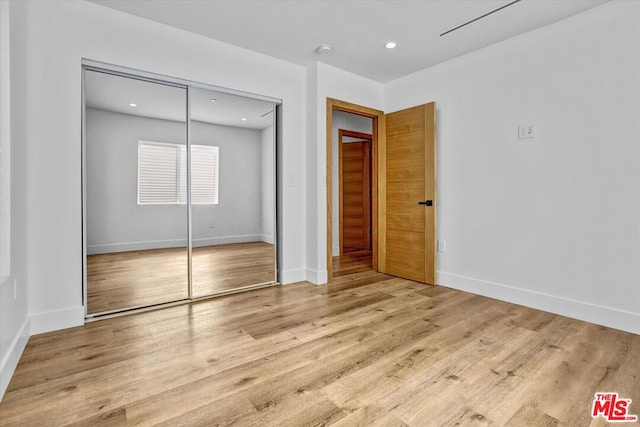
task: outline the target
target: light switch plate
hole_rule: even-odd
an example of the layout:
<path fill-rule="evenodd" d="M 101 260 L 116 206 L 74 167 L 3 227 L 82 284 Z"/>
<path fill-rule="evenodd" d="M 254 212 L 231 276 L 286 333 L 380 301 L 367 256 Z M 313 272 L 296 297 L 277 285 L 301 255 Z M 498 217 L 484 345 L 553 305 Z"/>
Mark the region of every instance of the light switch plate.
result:
<path fill-rule="evenodd" d="M 518 138 L 521 139 L 526 139 L 535 138 L 536 136 L 536 130 L 535 125 L 531 124 L 519 124 L 518 129 Z"/>

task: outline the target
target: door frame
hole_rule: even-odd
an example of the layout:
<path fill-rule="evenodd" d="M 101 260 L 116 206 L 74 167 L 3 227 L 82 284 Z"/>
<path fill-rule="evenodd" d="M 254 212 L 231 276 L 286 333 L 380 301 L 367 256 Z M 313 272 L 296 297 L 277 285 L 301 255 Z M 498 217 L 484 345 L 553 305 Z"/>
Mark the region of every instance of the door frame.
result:
<path fill-rule="evenodd" d="M 327 270 L 327 278 L 330 282 L 333 277 L 333 258 L 332 251 L 333 239 L 332 235 L 333 231 L 333 202 L 332 198 L 333 148 L 333 114 L 334 110 L 372 118 L 372 140 L 371 144 L 372 154 L 372 215 L 371 222 L 372 234 L 371 238 L 372 254 L 372 267 L 373 271 L 378 271 L 378 211 L 381 206 L 381 200 L 379 196 L 378 177 L 385 172 L 379 168 L 385 163 L 379 163 L 380 155 L 384 153 L 385 143 L 385 117 L 383 111 L 327 97 L 326 104 L 326 188 L 327 210 L 326 214 L 327 220 L 326 226 L 327 230 L 327 250 L 326 254 Z"/>
<path fill-rule="evenodd" d="M 372 196 L 373 184 L 372 179 L 373 173 L 372 150 L 372 134 L 343 129 L 339 129 L 338 132 L 339 174 L 338 172 L 339 188 L 338 196 L 339 204 L 339 225 L 340 255 L 344 255 L 344 245 L 343 240 L 344 232 L 344 195 L 343 176 L 344 172 L 343 141 L 343 137 L 357 138 L 362 141 L 354 141 L 354 143 L 367 143 L 367 150 L 369 151 L 367 163 L 368 163 L 366 177 L 368 180 L 368 187 L 366 193 L 362 197 L 367 199 L 368 211 L 363 219 L 368 226 L 365 232 L 369 235 L 367 239 L 369 242 L 369 246 L 371 246 L 373 228 L 371 214 L 373 210 L 373 201 Z"/>

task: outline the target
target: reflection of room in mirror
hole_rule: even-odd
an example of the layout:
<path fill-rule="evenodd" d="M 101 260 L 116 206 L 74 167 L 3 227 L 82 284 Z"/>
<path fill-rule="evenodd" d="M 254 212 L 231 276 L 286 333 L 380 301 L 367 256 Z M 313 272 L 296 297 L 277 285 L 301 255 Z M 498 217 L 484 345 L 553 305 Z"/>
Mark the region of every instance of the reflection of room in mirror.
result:
<path fill-rule="evenodd" d="M 191 192 L 192 294 L 188 287 L 187 165 L 186 89 L 90 71 L 85 71 L 85 127 L 86 131 L 85 160 L 87 283 L 87 313 L 93 314 L 151 305 L 226 292 L 239 288 L 275 282 L 275 172 L 273 112 L 274 104 L 201 89 L 190 89 L 191 111 Z"/>
<path fill-rule="evenodd" d="M 187 285 L 187 276 L 183 274 L 188 265 L 185 248 L 166 248 L 101 254 L 89 256 L 87 262 L 88 281 L 91 285 L 88 294 L 88 302 L 90 313 L 98 313 L 116 310 L 126 307 L 138 307 L 185 299 L 184 291 Z M 232 290 L 246 286 L 273 282 L 275 275 L 275 252 L 272 244 L 261 242 L 249 242 L 206 246 L 193 249 L 193 278 L 194 295 L 204 296 Z"/>
<path fill-rule="evenodd" d="M 170 302 L 188 298 L 187 206 L 177 203 L 179 184 L 176 175 L 180 163 L 166 164 L 164 170 L 156 170 L 154 179 L 148 182 L 161 197 L 158 204 L 150 205 L 140 204 L 138 199 L 139 179 L 139 140 L 154 141 L 180 147 L 186 145 L 186 115 L 187 90 L 182 88 L 92 71 L 85 71 L 85 188 L 87 275 L 87 313 L 92 314 Z M 171 155 L 170 145 L 166 145 L 157 163 Z M 166 258 L 166 251 L 172 254 L 170 258 Z"/>
<path fill-rule="evenodd" d="M 193 297 L 199 297 L 250 285 L 275 282 L 274 220 L 275 210 L 274 188 L 275 184 L 274 149 L 273 104 L 265 102 L 202 89 L 193 89 L 191 93 L 191 143 L 199 145 L 215 144 L 220 149 L 219 182 L 219 204 L 193 204 L 191 208 L 192 230 L 192 275 Z"/>
<path fill-rule="evenodd" d="M 87 295 L 88 313 L 98 313 L 115 311 L 120 309 L 146 306 L 179 300 L 187 298 L 187 251 L 185 247 L 179 248 L 145 249 L 147 250 L 105 253 L 87 256 L 87 276 L 88 290 Z"/>

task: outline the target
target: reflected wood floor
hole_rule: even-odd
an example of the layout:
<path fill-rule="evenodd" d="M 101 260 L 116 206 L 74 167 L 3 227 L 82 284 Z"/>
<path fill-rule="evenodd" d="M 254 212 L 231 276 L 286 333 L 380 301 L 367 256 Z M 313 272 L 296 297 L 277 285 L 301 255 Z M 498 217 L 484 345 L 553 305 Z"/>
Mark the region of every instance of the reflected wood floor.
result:
<path fill-rule="evenodd" d="M 640 336 L 438 286 L 433 287 L 369 271 L 339 277 L 326 287 L 306 283 L 268 288 L 160 310 L 98 321 L 76 328 L 31 337 L 0 407 L 0 425 L 105 426 L 137 425 L 342 426 L 438 426 L 453 425 L 574 426 L 605 425 L 603 418 L 591 420 L 590 410 L 595 391 L 615 391 L 632 400 L 631 413 L 640 414 Z"/>
<path fill-rule="evenodd" d="M 97 313 L 125 308 L 150 305 L 186 299 L 188 295 L 187 286 L 187 248 L 169 248 L 93 255 L 87 256 L 87 288 L 88 314 Z M 245 286 L 275 281 L 275 258 L 274 245 L 262 242 L 250 242 L 193 248 L 193 288 L 194 296 L 204 296 Z"/>

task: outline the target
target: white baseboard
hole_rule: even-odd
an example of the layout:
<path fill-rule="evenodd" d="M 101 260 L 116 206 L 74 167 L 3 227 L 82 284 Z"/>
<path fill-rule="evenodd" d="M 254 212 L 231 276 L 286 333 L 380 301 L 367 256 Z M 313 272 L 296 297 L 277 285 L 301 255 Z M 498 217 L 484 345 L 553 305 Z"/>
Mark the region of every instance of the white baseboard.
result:
<path fill-rule="evenodd" d="M 274 236 L 261 235 L 259 240 L 265 243 L 273 244 L 275 243 Z"/>
<path fill-rule="evenodd" d="M 172 240 L 162 240 L 152 241 L 134 242 L 114 243 L 94 245 L 87 245 L 87 255 L 134 251 L 138 250 L 159 249 L 166 248 L 185 247 L 187 243 L 186 239 L 176 239 Z"/>
<path fill-rule="evenodd" d="M 145 250 L 168 248 L 187 247 L 187 239 L 174 239 L 172 240 L 163 240 L 135 242 L 113 243 L 87 246 L 87 255 Z M 266 236 L 255 234 L 245 235 L 225 236 L 197 239 L 193 239 L 193 247 L 212 246 L 224 244 L 241 243 L 265 241 Z M 273 243 L 273 237 L 270 237 L 272 241 L 267 243 Z"/>
<path fill-rule="evenodd" d="M 83 305 L 65 309 L 57 310 L 34 314 L 31 315 L 30 320 L 30 331 L 31 335 L 34 335 L 67 328 L 71 327 L 82 326 L 84 323 L 85 311 Z"/>
<path fill-rule="evenodd" d="M 240 243 L 257 242 L 261 241 L 262 237 L 263 236 L 255 234 L 256 235 L 246 235 L 224 236 L 218 237 L 197 239 L 193 239 L 193 247 L 213 246 L 217 245 L 226 244 Z"/>
<path fill-rule="evenodd" d="M 317 270 L 307 269 L 306 272 L 306 280 L 314 284 L 318 285 L 322 285 L 328 283 L 328 273 L 326 269 L 318 271 Z"/>
<path fill-rule="evenodd" d="M 293 270 L 282 270 L 280 280 L 283 285 L 296 283 L 306 280 L 306 269 L 295 269 Z"/>
<path fill-rule="evenodd" d="M 564 316 L 605 326 L 640 335 L 640 314 L 584 302 L 548 294 L 517 288 L 502 284 L 445 272 L 437 272 L 437 283 L 442 286 L 469 292 L 484 296 L 533 308 Z"/>
<path fill-rule="evenodd" d="M 28 341 L 30 334 L 30 319 L 27 317 L 21 326 L 15 338 L 11 343 L 5 356 L 0 363 L 0 402 L 4 396 L 4 395 Z"/>

